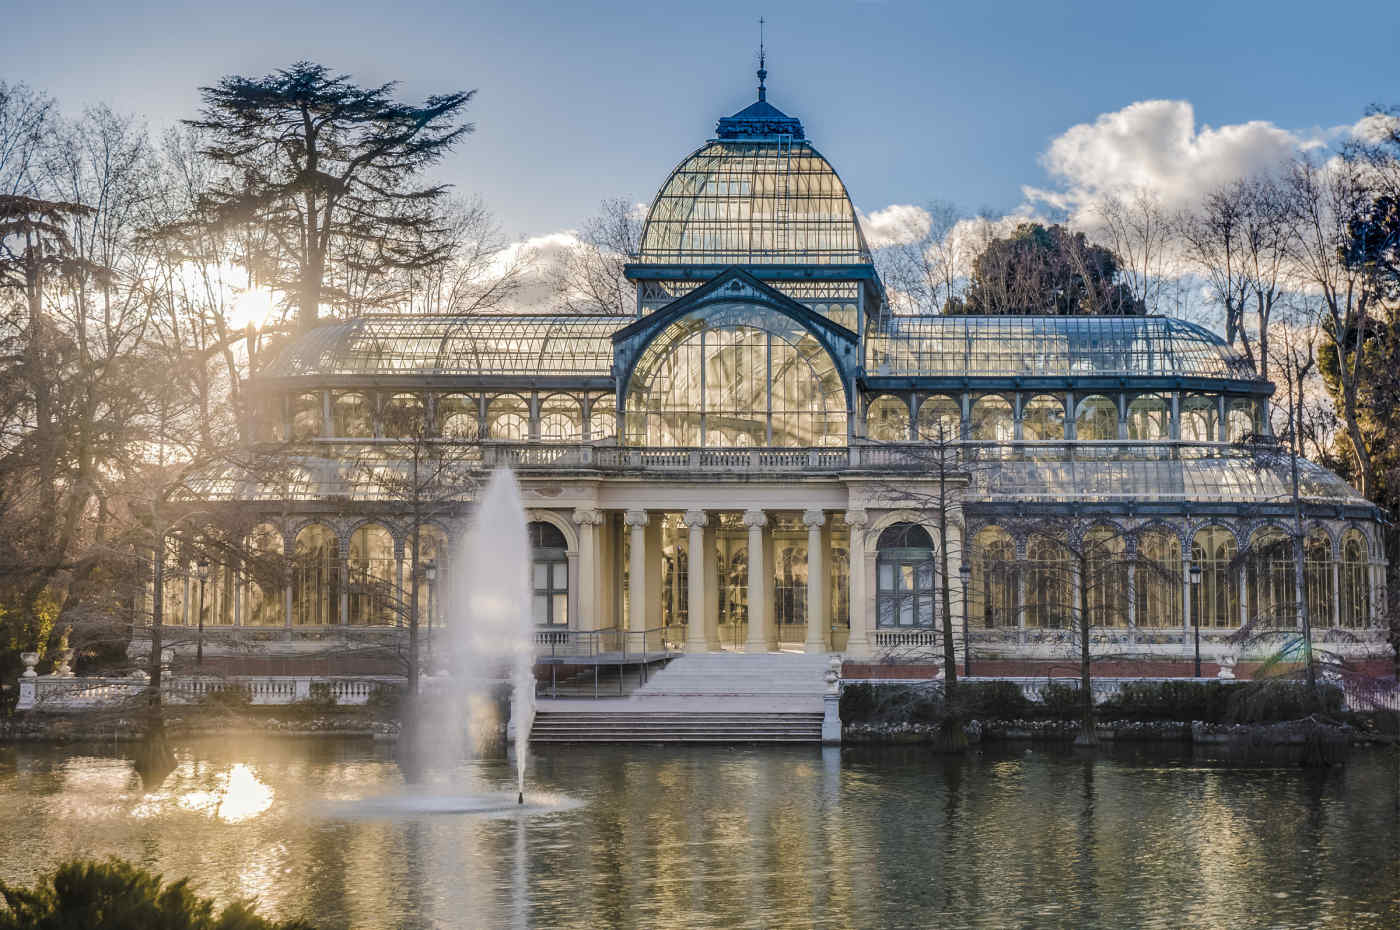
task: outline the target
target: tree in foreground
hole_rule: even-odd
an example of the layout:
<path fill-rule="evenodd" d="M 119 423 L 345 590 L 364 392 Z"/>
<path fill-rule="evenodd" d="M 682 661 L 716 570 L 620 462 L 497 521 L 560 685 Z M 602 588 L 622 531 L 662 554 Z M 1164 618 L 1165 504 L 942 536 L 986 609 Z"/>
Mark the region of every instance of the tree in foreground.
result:
<path fill-rule="evenodd" d="M 393 83 L 366 89 L 316 63 L 303 61 L 261 78 L 230 76 L 203 90 L 202 118 L 187 122 L 208 139 L 202 153 L 227 172 L 207 193 L 199 222 L 213 227 L 255 224 L 270 231 L 268 254 L 262 257 L 264 282 L 295 296 L 301 326 L 314 326 L 327 291 L 327 271 L 338 264 L 362 277 L 426 268 L 446 257 L 439 203 L 448 191 L 445 185 L 420 183 L 420 173 L 440 160 L 473 127 L 459 118 L 474 92 L 462 91 L 428 97 L 421 107 L 395 100 Z"/>
<path fill-rule="evenodd" d="M 0 909 L 0 930 L 314 930 L 312 925 L 301 920 L 275 921 L 258 916 L 249 902 L 237 901 L 217 911 L 212 900 L 199 897 L 189 888 L 187 878 L 166 884 L 159 875 L 114 858 L 103 862 L 75 860 L 63 863 L 45 875 L 30 889 L 17 888 L 0 882 L 0 895 L 5 907 Z"/>

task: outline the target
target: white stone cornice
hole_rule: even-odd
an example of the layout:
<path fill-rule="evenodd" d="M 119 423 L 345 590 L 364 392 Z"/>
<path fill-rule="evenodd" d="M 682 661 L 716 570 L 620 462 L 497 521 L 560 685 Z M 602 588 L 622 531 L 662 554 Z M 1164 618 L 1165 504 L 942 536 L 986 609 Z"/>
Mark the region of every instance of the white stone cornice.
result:
<path fill-rule="evenodd" d="M 649 515 L 647 511 L 643 510 L 627 510 L 624 515 L 624 523 L 630 527 L 646 527 L 649 522 Z"/>
<path fill-rule="evenodd" d="M 821 527 L 825 525 L 826 519 L 826 515 L 824 511 L 819 509 L 809 509 L 804 510 L 802 518 L 805 525 L 809 527 Z"/>
<path fill-rule="evenodd" d="M 683 515 L 683 523 L 688 527 L 703 527 L 707 525 L 709 521 L 709 515 L 705 510 L 686 510 Z"/>
<path fill-rule="evenodd" d="M 573 511 L 572 517 L 575 523 L 582 526 L 597 526 L 602 524 L 605 518 L 602 512 L 597 509 L 580 508 Z"/>
<path fill-rule="evenodd" d="M 743 514 L 743 522 L 745 526 L 750 528 L 763 527 L 767 525 L 768 520 L 765 510 L 746 510 Z"/>

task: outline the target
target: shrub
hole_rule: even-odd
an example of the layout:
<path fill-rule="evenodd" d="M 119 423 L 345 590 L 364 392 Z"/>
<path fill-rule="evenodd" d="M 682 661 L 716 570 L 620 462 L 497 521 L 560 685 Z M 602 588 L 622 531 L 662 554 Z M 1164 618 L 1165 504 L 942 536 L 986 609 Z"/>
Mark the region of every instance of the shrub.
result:
<path fill-rule="evenodd" d="M 330 682 L 310 682 L 308 697 L 299 702 L 307 707 L 319 709 L 330 708 L 337 706 L 337 700 Z"/>
<path fill-rule="evenodd" d="M 1079 686 L 1050 681 L 1042 695 L 1042 712 L 1048 717 L 1065 720 L 1078 719 L 1082 712 Z"/>
<path fill-rule="evenodd" d="M 1225 716 L 1229 722 L 1244 723 L 1265 723 L 1298 720 L 1315 713 L 1330 716 L 1338 716 L 1343 712 L 1344 695 L 1340 688 L 1330 685 L 1320 685 L 1316 694 L 1302 681 L 1259 681 L 1236 685 L 1230 694 Z"/>
<path fill-rule="evenodd" d="M 0 896 L 6 906 L 0 910 L 0 930 L 17 930 L 42 927 L 51 930 L 280 930 L 315 930 L 305 921 L 274 921 L 258 916 L 248 902 L 234 902 L 216 914 L 214 901 L 194 895 L 184 878 L 166 885 L 161 877 L 115 858 L 104 862 L 74 860 L 60 864 L 27 890 L 0 883 Z"/>
<path fill-rule="evenodd" d="M 1213 723 L 1224 719 L 1233 686 L 1218 682 L 1183 681 L 1131 682 L 1123 684 L 1121 691 L 1104 702 L 1101 715 L 1107 718 L 1140 721 L 1197 721 Z"/>
<path fill-rule="evenodd" d="M 841 692 L 839 707 L 840 718 L 843 723 L 864 722 L 871 720 L 877 707 L 874 687 L 870 683 L 859 682 L 846 685 Z"/>
<path fill-rule="evenodd" d="M 236 711 L 245 709 L 251 705 L 251 696 L 245 688 L 237 685 L 229 685 L 218 689 L 206 692 L 200 700 L 201 704 L 210 708 Z"/>
<path fill-rule="evenodd" d="M 402 710 L 404 692 L 402 688 L 394 684 L 380 683 L 374 686 L 367 697 L 366 706 L 371 710 L 393 716 L 399 716 Z"/>
<path fill-rule="evenodd" d="M 997 680 L 984 682 L 960 682 L 956 689 L 956 709 L 964 718 L 971 719 L 991 720 L 995 719 L 1008 720 L 1023 718 L 1031 714 L 1031 703 L 1024 695 L 1020 685 L 1014 682 Z"/>

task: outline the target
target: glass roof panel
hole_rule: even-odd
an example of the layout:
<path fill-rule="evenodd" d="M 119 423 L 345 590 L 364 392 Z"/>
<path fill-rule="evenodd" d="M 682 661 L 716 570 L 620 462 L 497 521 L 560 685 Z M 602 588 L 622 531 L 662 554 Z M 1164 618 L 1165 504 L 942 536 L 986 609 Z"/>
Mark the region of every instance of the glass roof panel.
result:
<path fill-rule="evenodd" d="M 1251 380 L 1257 377 L 1251 365 L 1211 331 L 1183 320 L 1161 317 L 953 316 L 888 316 L 867 333 L 865 359 L 867 376 L 1153 376 L 1170 375 Z"/>
<path fill-rule="evenodd" d="M 612 364 L 611 334 L 632 322 L 632 317 L 573 315 L 481 315 L 463 316 L 370 316 L 322 325 L 296 339 L 272 364 L 259 373 L 264 377 L 289 377 L 308 375 L 454 374 L 459 375 L 540 374 L 594 376 L 610 376 Z"/>
<path fill-rule="evenodd" d="M 708 143 L 679 164 L 656 196 L 644 226 L 639 262 L 658 264 L 871 264 L 871 257 L 846 189 L 830 165 L 808 142 L 770 138 L 750 141 L 718 140 Z"/>

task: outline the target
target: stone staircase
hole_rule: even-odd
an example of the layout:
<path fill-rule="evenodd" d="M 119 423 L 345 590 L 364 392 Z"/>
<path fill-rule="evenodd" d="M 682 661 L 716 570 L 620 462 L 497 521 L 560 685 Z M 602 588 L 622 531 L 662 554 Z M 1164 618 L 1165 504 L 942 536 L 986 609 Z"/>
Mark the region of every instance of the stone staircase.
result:
<path fill-rule="evenodd" d="M 830 659 L 822 654 L 777 653 L 760 654 L 708 653 L 678 657 L 626 699 L 539 701 L 530 739 L 537 743 L 581 742 L 768 743 L 813 743 L 821 740 L 825 675 Z"/>

